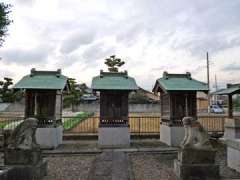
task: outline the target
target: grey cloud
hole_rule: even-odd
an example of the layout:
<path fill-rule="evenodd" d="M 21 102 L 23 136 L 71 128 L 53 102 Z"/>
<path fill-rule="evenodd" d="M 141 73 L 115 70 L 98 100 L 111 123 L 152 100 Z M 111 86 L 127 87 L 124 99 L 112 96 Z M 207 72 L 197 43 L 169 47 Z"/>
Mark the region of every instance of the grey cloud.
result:
<path fill-rule="evenodd" d="M 230 48 L 235 47 L 240 45 L 240 33 L 239 35 L 240 27 L 239 22 L 240 10 L 240 1 L 234 1 L 224 0 L 220 1 L 214 0 L 210 1 L 204 0 L 188 1 L 190 0 L 174 0 L 170 1 L 166 0 L 156 1 L 151 0 L 139 3 L 140 8 L 137 6 L 139 17 L 143 17 L 142 19 L 144 28 L 148 31 L 147 37 L 153 39 L 159 39 L 159 46 L 170 43 L 170 48 L 190 51 L 193 56 L 199 56 L 199 54 L 205 53 L 207 50 L 211 52 L 216 52 Z M 230 42 L 228 37 L 232 35 L 236 36 Z M 164 32 L 174 32 L 167 35 L 163 38 Z M 130 40 L 131 36 L 129 36 Z"/>
<path fill-rule="evenodd" d="M 15 0 L 15 2 L 21 5 L 33 5 L 34 4 L 36 0 Z"/>
<path fill-rule="evenodd" d="M 41 47 L 37 47 L 32 49 L 23 49 L 15 48 L 17 49 L 12 49 L 0 50 L 3 62 L 8 63 L 15 63 L 24 65 L 33 64 L 40 64 L 47 61 L 47 59 L 48 55 L 51 50 L 51 48 L 42 47 L 41 45 Z"/>
<path fill-rule="evenodd" d="M 239 71 L 240 69 L 240 63 L 234 63 L 232 64 L 226 65 L 226 66 L 221 69 L 221 70 L 226 71 Z"/>
<path fill-rule="evenodd" d="M 91 46 L 87 49 L 85 51 L 82 56 L 83 56 L 83 57 L 86 61 L 86 63 L 93 63 L 100 59 L 102 59 L 103 60 L 111 55 L 115 54 L 115 50 L 114 47 L 108 47 L 106 46 L 102 43 L 98 43 L 96 44 L 95 44 Z"/>
<path fill-rule="evenodd" d="M 144 27 L 144 25 L 139 22 L 133 25 L 127 25 L 127 26 L 125 25 L 122 29 L 116 36 L 116 40 L 119 42 L 125 43 L 125 45 L 133 45 L 137 40 L 138 35 L 143 31 Z"/>
<path fill-rule="evenodd" d="M 151 71 L 166 71 L 167 70 L 176 68 L 178 66 L 171 64 L 167 64 L 159 67 L 152 68 Z"/>
<path fill-rule="evenodd" d="M 60 50 L 63 53 L 70 53 L 75 50 L 79 48 L 80 46 L 90 44 L 93 42 L 95 36 L 95 32 L 90 30 L 89 31 L 83 32 L 82 31 L 73 33 L 65 39 L 62 43 Z"/>

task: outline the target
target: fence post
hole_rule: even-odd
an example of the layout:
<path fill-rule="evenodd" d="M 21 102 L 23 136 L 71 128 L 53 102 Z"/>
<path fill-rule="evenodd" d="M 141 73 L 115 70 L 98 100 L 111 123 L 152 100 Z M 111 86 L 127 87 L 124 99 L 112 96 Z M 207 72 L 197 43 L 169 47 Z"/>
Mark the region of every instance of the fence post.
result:
<path fill-rule="evenodd" d="M 93 121 L 92 126 L 93 124 L 92 130 L 93 128 L 93 132 L 91 133 L 94 133 L 95 129 L 95 123 L 94 125 L 95 121 L 94 123 L 95 119 L 94 117 L 91 117 L 92 121 Z"/>
<path fill-rule="evenodd" d="M 139 140 L 141 137 L 140 138 L 141 133 L 141 131 L 140 127 L 141 129 L 141 124 L 140 123 L 141 117 L 138 118 L 139 124 Z"/>

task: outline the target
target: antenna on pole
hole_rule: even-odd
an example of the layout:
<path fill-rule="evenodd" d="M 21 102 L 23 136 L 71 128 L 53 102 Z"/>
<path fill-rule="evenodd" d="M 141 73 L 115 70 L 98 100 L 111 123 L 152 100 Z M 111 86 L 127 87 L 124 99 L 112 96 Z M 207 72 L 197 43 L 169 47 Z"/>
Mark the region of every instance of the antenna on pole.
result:
<path fill-rule="evenodd" d="M 215 75 L 215 86 L 216 92 L 218 90 L 217 77 L 216 73 Z"/>
<path fill-rule="evenodd" d="M 207 51 L 206 55 L 207 63 L 207 82 L 209 91 L 208 92 L 208 113 L 210 113 L 210 86 L 209 71 L 209 56 Z"/>
<path fill-rule="evenodd" d="M 215 75 L 215 87 L 216 93 L 218 90 L 217 77 L 216 73 Z M 216 94 L 215 96 L 215 104 L 217 104 L 218 100 L 218 96 Z"/>

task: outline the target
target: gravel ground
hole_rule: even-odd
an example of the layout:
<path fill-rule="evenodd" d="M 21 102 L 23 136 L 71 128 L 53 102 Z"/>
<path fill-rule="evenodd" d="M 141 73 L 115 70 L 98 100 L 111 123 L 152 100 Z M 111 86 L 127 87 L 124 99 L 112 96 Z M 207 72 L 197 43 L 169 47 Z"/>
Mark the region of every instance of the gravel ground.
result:
<path fill-rule="evenodd" d="M 177 158 L 177 154 L 164 154 L 142 153 L 132 153 L 130 154 L 129 154 L 132 166 L 133 174 L 135 178 L 135 180 L 175 180 L 177 179 L 174 173 L 173 168 L 173 160 Z M 226 147 L 223 145 L 218 143 L 214 143 L 214 147 L 217 148 L 216 161 L 216 163 L 220 165 L 220 173 L 221 179 L 229 179 L 240 180 L 240 173 L 228 167 L 227 166 L 227 160 Z"/>
<path fill-rule="evenodd" d="M 178 180 L 173 172 L 173 159 L 177 158 L 176 154 L 160 154 L 140 153 L 132 153 L 134 154 L 130 154 L 130 158 L 132 165 L 133 175 L 135 180 Z"/>
<path fill-rule="evenodd" d="M 69 155 L 65 156 L 61 155 L 62 156 L 57 155 L 59 156 L 55 156 L 47 157 L 48 161 L 48 175 L 44 177 L 44 179 L 42 180 L 85 180 L 88 178 L 88 174 L 95 158 L 95 156 L 93 155 Z"/>

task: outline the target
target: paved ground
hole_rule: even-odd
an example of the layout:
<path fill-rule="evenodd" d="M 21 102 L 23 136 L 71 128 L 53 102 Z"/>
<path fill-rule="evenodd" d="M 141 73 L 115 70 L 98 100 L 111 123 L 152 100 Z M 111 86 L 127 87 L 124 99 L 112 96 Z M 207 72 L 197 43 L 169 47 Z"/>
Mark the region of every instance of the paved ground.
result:
<path fill-rule="evenodd" d="M 92 168 L 92 171 L 90 172 L 88 180 L 126 180 L 130 179 L 129 170 L 128 159 L 126 153 L 118 151 L 119 152 L 115 151 L 109 150 L 111 151 L 105 151 L 99 155 L 97 156 Z"/>
<path fill-rule="evenodd" d="M 95 141 L 87 143 L 87 141 L 82 142 L 78 141 L 66 142 L 56 150 L 52 151 L 43 151 L 48 161 L 48 174 L 43 180 L 64 180 L 62 179 L 71 180 L 96 180 L 107 179 L 133 180 L 131 179 L 140 180 L 176 180 L 173 170 L 173 161 L 177 156 L 176 149 L 168 147 L 156 140 L 149 140 L 147 141 L 137 141 L 132 144 L 131 148 L 123 149 L 97 149 Z M 216 163 L 220 165 L 220 169 L 221 179 L 228 180 L 233 179 L 240 180 L 240 173 L 237 172 L 227 167 L 226 162 L 226 147 L 216 141 L 214 145 L 217 149 Z M 0 152 L 0 165 L 3 164 L 3 154 Z"/>

